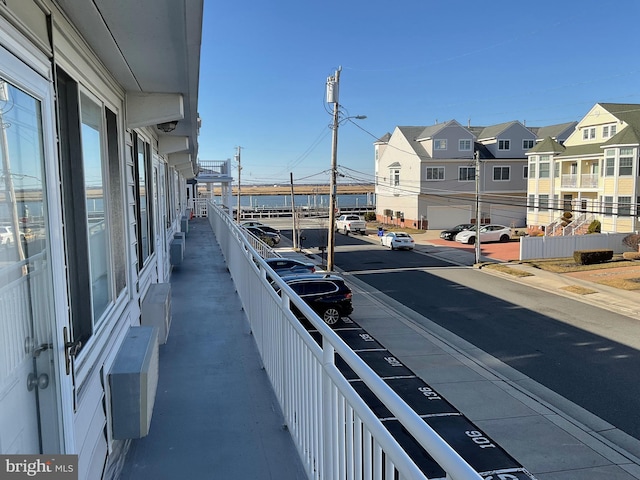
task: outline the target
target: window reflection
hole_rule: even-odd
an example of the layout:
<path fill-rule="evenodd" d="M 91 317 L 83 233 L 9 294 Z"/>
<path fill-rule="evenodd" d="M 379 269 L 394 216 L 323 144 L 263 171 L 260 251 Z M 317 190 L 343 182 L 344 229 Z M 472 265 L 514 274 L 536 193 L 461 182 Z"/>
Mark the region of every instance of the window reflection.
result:
<path fill-rule="evenodd" d="M 87 216 L 92 302 L 94 321 L 97 321 L 105 310 L 111 298 L 111 283 L 109 279 L 109 250 L 105 219 L 105 205 L 104 196 L 105 186 L 102 159 L 103 130 L 104 131 L 102 110 L 101 106 L 94 102 L 85 94 L 81 94 L 81 131 L 85 194 Z"/>

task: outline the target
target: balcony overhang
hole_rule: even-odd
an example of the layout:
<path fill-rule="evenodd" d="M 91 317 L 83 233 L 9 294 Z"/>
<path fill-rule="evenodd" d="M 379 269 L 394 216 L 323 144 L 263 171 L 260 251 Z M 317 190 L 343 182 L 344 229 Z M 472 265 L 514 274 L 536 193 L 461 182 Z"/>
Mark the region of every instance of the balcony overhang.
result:
<path fill-rule="evenodd" d="M 158 150 L 159 154 L 164 155 L 187 151 L 189 148 L 189 138 L 185 136 L 160 135 L 158 142 Z"/>
<path fill-rule="evenodd" d="M 168 155 L 168 161 L 169 165 L 173 167 L 178 168 L 182 165 L 187 164 L 192 164 L 192 156 L 188 153 L 173 153 Z"/>
<path fill-rule="evenodd" d="M 182 94 L 160 93 L 146 93 L 128 92 L 126 98 L 127 128 L 134 128 L 151 126 L 174 121 L 179 121 L 184 119 L 184 103 Z"/>

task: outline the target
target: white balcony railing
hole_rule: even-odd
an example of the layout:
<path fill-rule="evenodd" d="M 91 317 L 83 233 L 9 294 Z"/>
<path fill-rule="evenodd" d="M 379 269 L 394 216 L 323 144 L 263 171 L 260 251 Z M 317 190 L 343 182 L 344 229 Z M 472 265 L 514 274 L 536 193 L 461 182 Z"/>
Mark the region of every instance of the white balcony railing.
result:
<path fill-rule="evenodd" d="M 338 354 L 363 381 L 446 473 L 446 478 L 453 480 L 481 480 L 480 476 L 447 444 L 355 353 L 277 276 L 274 280 L 281 291 L 281 297 L 266 279 L 267 265 L 251 245 L 229 215 L 212 203 L 208 203 L 209 220 L 225 258 L 248 319 L 264 365 L 282 409 L 287 425 L 310 478 L 319 479 L 357 478 L 371 480 L 379 478 L 423 479 L 427 478 L 355 391 L 336 366 L 335 358 Z M 295 305 L 322 336 L 321 342 L 317 343 L 290 310 L 291 303 Z"/>
<path fill-rule="evenodd" d="M 575 174 L 563 174 L 561 177 L 561 187 L 564 188 L 577 188 L 578 184 L 578 176 Z"/>
<path fill-rule="evenodd" d="M 582 174 L 581 177 L 581 185 L 580 183 L 581 188 L 597 188 L 599 183 L 599 178 L 598 174 Z"/>

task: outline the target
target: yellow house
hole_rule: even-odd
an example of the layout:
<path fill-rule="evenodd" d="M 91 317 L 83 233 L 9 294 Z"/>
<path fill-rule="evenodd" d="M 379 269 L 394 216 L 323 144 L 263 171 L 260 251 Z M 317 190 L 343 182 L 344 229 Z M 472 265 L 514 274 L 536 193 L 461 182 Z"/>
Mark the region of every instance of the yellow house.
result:
<path fill-rule="evenodd" d="M 639 169 L 640 125 L 640 104 L 597 103 L 576 126 L 574 131 L 562 145 L 551 138 L 546 138 L 528 151 L 528 192 L 527 223 L 529 227 L 544 230 L 547 235 L 579 234 L 585 232 L 594 220 L 600 221 L 602 232 L 624 233 L 637 231 L 640 227 L 638 216 L 640 202 Z M 570 218 L 571 222 L 562 221 L 562 216 Z"/>

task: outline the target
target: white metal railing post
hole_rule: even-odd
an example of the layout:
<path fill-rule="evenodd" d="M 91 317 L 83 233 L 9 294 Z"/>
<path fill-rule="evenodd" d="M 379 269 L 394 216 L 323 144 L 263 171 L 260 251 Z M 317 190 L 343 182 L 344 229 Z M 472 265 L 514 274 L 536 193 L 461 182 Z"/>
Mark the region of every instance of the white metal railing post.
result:
<path fill-rule="evenodd" d="M 323 336 L 322 347 L 323 356 L 322 359 L 322 394 L 322 448 L 318 451 L 322 456 L 321 464 L 323 471 L 321 472 L 323 478 L 333 478 L 335 461 L 333 453 L 333 449 L 335 445 L 333 430 L 333 414 L 334 410 L 333 401 L 333 383 L 327 371 L 326 365 L 334 365 L 335 361 L 335 349 Z"/>

